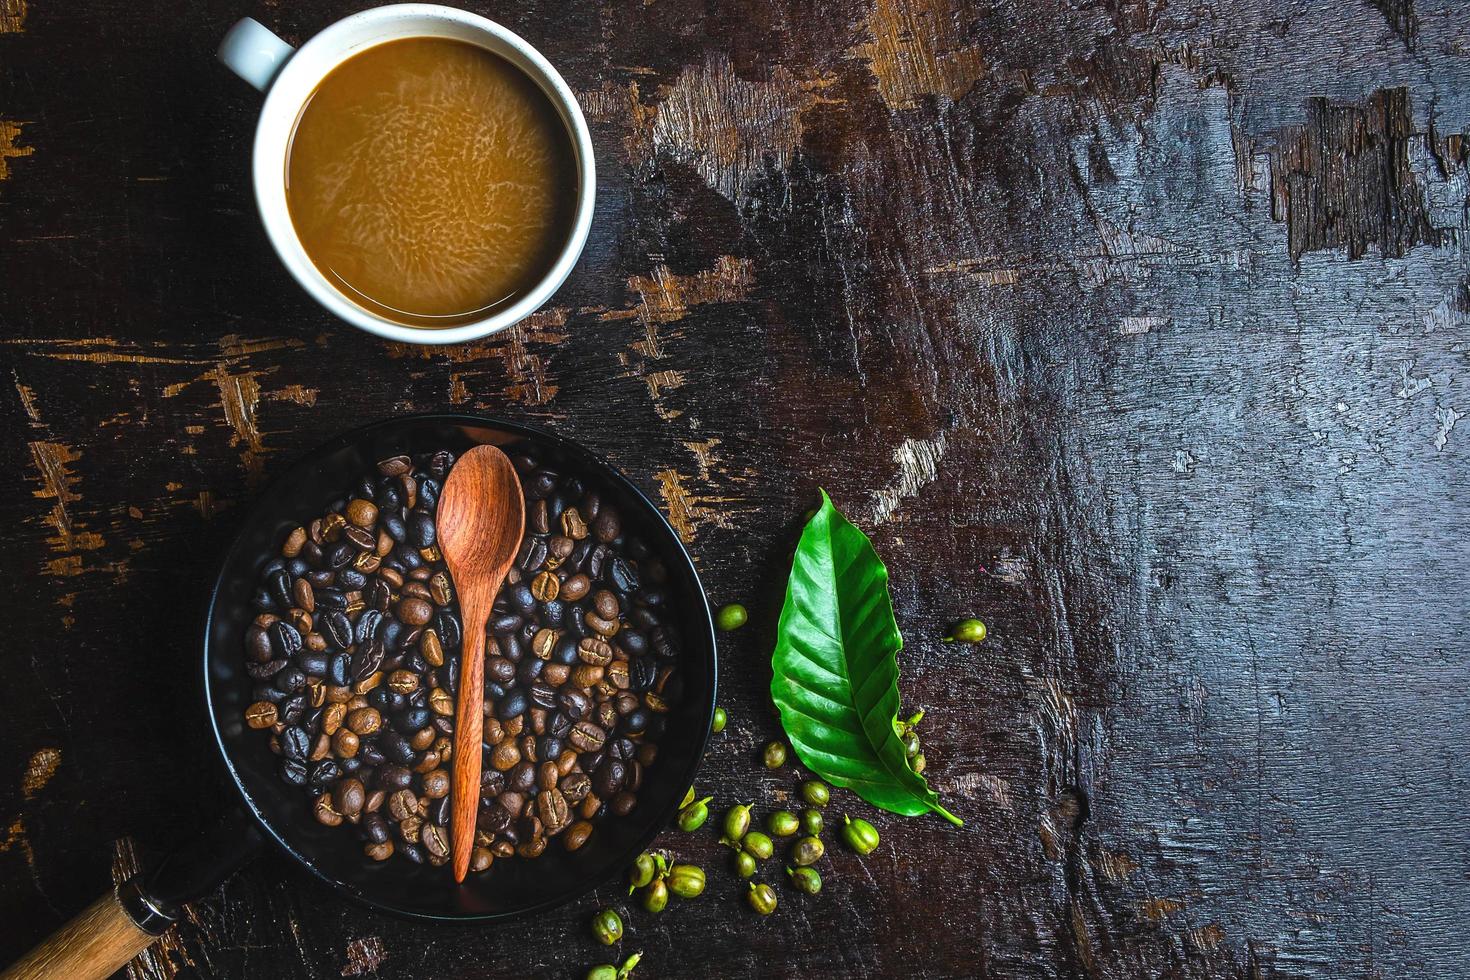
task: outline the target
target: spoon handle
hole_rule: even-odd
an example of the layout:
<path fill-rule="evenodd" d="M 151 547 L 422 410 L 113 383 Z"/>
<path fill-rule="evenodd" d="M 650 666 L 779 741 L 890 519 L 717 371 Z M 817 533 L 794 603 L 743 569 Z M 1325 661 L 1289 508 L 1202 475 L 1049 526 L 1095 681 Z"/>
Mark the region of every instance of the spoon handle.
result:
<path fill-rule="evenodd" d="M 456 883 L 463 881 L 467 875 L 474 841 L 482 768 L 483 714 L 484 684 L 483 680 L 486 615 L 477 610 L 472 618 L 465 609 L 464 634 L 460 679 L 458 683 L 451 797 L 451 823 L 452 869 Z"/>

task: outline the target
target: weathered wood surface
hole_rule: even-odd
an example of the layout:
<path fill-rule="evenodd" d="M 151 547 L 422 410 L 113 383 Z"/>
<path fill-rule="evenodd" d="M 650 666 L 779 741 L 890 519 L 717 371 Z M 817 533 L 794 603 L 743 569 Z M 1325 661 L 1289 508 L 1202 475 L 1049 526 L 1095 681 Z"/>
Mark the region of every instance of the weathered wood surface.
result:
<path fill-rule="evenodd" d="M 757 770 L 756 748 L 776 731 L 764 698 L 769 643 L 794 526 L 820 484 L 871 533 L 893 571 L 907 703 L 926 706 L 931 779 L 967 825 L 874 818 L 887 842 L 871 860 L 834 856 L 823 894 L 757 922 L 722 876 L 703 901 L 630 923 L 646 976 L 1435 977 L 1470 974 L 1465 691 L 1470 294 L 1464 248 L 1470 117 L 1470 12 L 1447 0 L 1222 0 L 1216 3 L 909 0 L 635 0 L 469 4 L 538 43 L 584 99 L 600 155 L 598 216 L 584 262 L 551 306 L 520 328 L 488 343 L 427 352 L 372 341 L 316 310 L 275 262 L 253 212 L 246 159 L 258 98 L 211 59 L 217 37 L 244 13 L 300 41 L 356 4 L 0 1 L 0 324 L 3 328 L 4 732 L 0 760 L 0 958 L 9 959 L 222 804 L 194 705 L 196 615 L 214 563 L 256 485 L 329 433 L 384 414 L 459 405 L 545 422 L 608 454 L 661 500 L 691 542 L 716 601 L 745 600 L 753 623 L 724 647 L 723 698 L 735 720 L 710 755 L 703 784 L 723 802 L 789 786 Z M 265 858 L 204 902 L 132 976 L 575 976 L 601 957 L 585 932 L 592 900 L 521 927 L 473 930 L 410 925 L 344 904 L 277 858 Z M 973 652 L 938 643 L 942 622 L 973 611 L 990 622 L 994 639 Z"/>

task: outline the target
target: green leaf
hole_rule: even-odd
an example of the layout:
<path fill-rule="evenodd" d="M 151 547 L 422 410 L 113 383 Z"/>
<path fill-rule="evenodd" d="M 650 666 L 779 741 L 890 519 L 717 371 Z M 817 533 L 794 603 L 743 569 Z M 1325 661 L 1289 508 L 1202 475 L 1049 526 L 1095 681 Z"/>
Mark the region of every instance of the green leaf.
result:
<path fill-rule="evenodd" d="M 963 822 L 945 810 L 922 776 L 911 771 L 896 728 L 899 707 L 897 655 L 902 643 L 888 592 L 888 573 L 865 534 L 841 515 L 823 490 L 822 505 L 806 525 L 796 551 L 773 655 L 772 695 L 789 740 L 803 763 L 826 782 L 851 789 L 870 803 L 888 811 L 911 816 L 934 811 L 959 826 Z"/>

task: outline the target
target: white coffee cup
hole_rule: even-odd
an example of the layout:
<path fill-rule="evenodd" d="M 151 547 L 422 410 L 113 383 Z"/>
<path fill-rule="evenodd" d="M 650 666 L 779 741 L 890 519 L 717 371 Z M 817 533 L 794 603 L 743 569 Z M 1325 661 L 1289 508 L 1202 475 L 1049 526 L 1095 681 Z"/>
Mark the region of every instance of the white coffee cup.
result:
<path fill-rule="evenodd" d="M 442 5 L 400 4 L 369 9 L 334 23 L 296 50 L 252 18 L 242 19 L 229 30 L 218 49 L 218 57 L 234 72 L 266 94 L 254 140 L 253 181 L 257 203 L 270 241 L 289 271 L 308 293 L 336 316 L 364 330 L 392 340 L 424 344 L 452 344 L 481 338 L 513 325 L 543 305 L 568 277 L 585 244 L 592 220 L 595 192 L 595 166 L 589 129 L 571 89 L 543 55 L 516 34 L 482 16 Z M 576 156 L 577 200 L 570 234 L 547 275 L 515 303 L 476 321 L 442 329 L 416 328 L 384 318 L 356 304 L 329 282 L 307 255 L 288 212 L 285 175 L 290 142 L 302 108 L 324 77 L 342 62 L 365 49 L 390 40 L 410 37 L 447 38 L 476 44 L 516 65 L 544 91 L 566 126 Z"/>

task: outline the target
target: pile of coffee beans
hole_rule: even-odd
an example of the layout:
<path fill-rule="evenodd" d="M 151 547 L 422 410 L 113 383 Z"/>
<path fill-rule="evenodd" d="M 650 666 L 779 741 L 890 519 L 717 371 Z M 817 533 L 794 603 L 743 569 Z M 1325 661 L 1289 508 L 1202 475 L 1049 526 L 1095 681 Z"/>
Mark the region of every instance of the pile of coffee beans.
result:
<path fill-rule="evenodd" d="M 289 531 L 278 556 L 266 563 L 254 601 L 258 614 L 245 635 L 246 668 L 256 685 L 244 718 L 250 727 L 267 731 L 282 781 L 303 788 L 318 823 L 354 828 L 369 858 L 382 862 L 396 853 L 416 863 L 447 864 L 450 774 L 462 628 L 452 582 L 436 543 L 434 508 L 455 456 L 441 451 L 416 457 L 394 456 L 307 526 Z M 497 858 L 540 856 L 556 836 L 568 851 L 584 846 L 599 819 L 631 813 L 647 767 L 654 765 L 666 715 L 681 695 L 679 639 L 668 615 L 667 569 L 641 538 L 625 532 L 619 511 L 596 488 L 521 451 L 512 456 L 526 496 L 527 530 L 519 555 L 495 604 L 486 637 L 484 764 L 472 871 L 486 871 Z"/>

